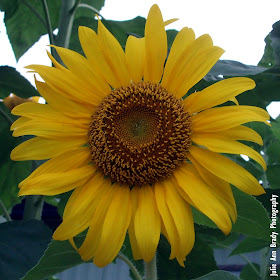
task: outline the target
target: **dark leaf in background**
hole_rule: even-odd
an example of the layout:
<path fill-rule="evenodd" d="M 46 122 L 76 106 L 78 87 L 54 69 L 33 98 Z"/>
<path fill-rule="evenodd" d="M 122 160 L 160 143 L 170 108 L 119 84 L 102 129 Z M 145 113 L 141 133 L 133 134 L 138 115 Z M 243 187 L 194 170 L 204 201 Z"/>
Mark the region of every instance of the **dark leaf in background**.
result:
<path fill-rule="evenodd" d="M 246 65 L 236 61 L 230 60 L 219 60 L 212 68 L 209 72 L 206 77 L 211 76 L 217 76 L 222 75 L 227 77 L 236 76 L 244 76 L 255 75 L 261 73 L 267 69 L 263 67 L 257 66 Z"/>
<path fill-rule="evenodd" d="M 269 182 L 269 187 L 273 189 L 280 189 L 280 175 L 279 177 L 280 171 L 280 164 L 274 164 L 272 165 L 268 165 L 266 175 Z"/>
<path fill-rule="evenodd" d="M 266 44 L 263 56 L 258 64 L 258 66 L 264 67 L 268 68 L 273 66 L 275 65 L 275 61 L 273 55 L 273 47 L 272 49 L 271 44 L 270 33 L 269 33 L 264 40 Z"/>
<path fill-rule="evenodd" d="M 158 274 L 158 278 L 162 280 L 175 280 L 191 279 L 198 276 L 203 275 L 217 269 L 215 259 L 213 254 L 213 250 L 205 243 L 200 239 L 196 237 L 195 245 L 190 253 L 187 257 L 185 263 L 185 268 L 181 267 L 178 263 L 176 259 L 172 260 L 169 260 L 170 250 L 170 245 L 164 237 L 161 238 L 157 252 Z"/>
<path fill-rule="evenodd" d="M 261 249 L 269 246 L 270 242 L 271 241 L 266 241 L 249 237 L 247 237 L 241 241 L 234 249 L 231 253 L 230 256 L 244 253 L 257 251 Z"/>
<path fill-rule="evenodd" d="M 244 193 L 236 188 L 233 188 L 233 191 L 236 202 L 237 208 L 237 215 L 238 215 L 236 223 L 232 226 L 232 232 L 242 233 L 242 234 L 250 236 L 254 238 L 269 241 L 270 239 L 270 232 L 269 225 L 270 221 L 266 210 L 260 202 L 254 197 L 250 195 Z M 213 228 L 217 228 L 215 224 L 207 217 L 203 214 L 197 210 L 193 209 L 194 219 L 195 223 Z"/>
<path fill-rule="evenodd" d="M 270 239 L 270 231 L 269 227 L 270 221 L 268 214 L 266 210 L 263 206 L 256 198 L 241 191 L 236 188 L 233 188 L 233 193 L 236 201 L 237 207 L 237 211 L 238 217 L 236 222 L 233 226 L 232 231 L 241 233 L 252 237 L 258 239 L 269 241 Z"/>
<path fill-rule="evenodd" d="M 241 279 L 244 280 L 260 279 L 259 277 L 259 273 L 257 273 L 257 271 L 259 272 L 260 270 L 260 268 L 258 264 L 252 263 L 252 265 L 251 264 L 247 264 L 242 270 L 240 276 Z M 253 264 L 254 268 L 252 267 Z"/>
<path fill-rule="evenodd" d="M 43 35 L 47 33 L 47 28 L 44 22 L 45 20 L 44 12 L 41 0 L 27 0 L 23 1 L 11 0 L 1 0 L 0 5 L 0 10 L 5 12 L 5 16 L 4 21 L 7 29 L 7 33 L 14 52 L 17 60 Z M 57 28 L 58 24 L 61 0 L 49 0 L 47 2 L 51 21 L 53 30 Z M 32 12 L 29 6 L 30 6 L 43 18 L 43 22 Z"/>
<path fill-rule="evenodd" d="M 280 65 L 280 21 L 277 22 L 273 24 L 273 28 L 271 32 L 270 33 L 270 44 L 273 50 L 273 54 L 275 62 L 276 65 Z"/>
<path fill-rule="evenodd" d="M 33 267 L 21 280 L 41 280 L 54 275 L 84 262 L 80 257 L 79 253 L 72 247 L 68 240 L 64 241 L 57 241 L 53 240 L 49 245 L 44 254 L 36 266 Z M 80 238 L 84 239 L 84 236 Z"/>
<path fill-rule="evenodd" d="M 17 72 L 15 68 L 8 66 L 0 66 L 0 98 L 3 99 L 7 97 L 10 93 L 13 93 L 20 97 L 24 98 L 28 98 L 34 96 L 38 96 L 39 94 L 37 90 L 31 85 L 29 81 L 25 78 L 18 72 Z"/>
<path fill-rule="evenodd" d="M 241 280 L 238 277 L 228 272 L 224 271 L 214 271 L 210 273 L 201 277 L 193 279 L 194 280 Z M 253 280 L 252 278 L 251 280 Z"/>
<path fill-rule="evenodd" d="M 51 239 L 52 232 L 50 230 L 44 223 L 36 220 L 31 220 L 29 221 L 13 221 L 0 224 L 0 271 L 1 279 L 14 280 L 18 280 L 39 261 L 40 258 L 46 249 Z"/>
<path fill-rule="evenodd" d="M 12 133 L 10 130 L 10 124 L 0 113 L 0 155 L 1 153 L 0 162 L 0 197 L 6 208 L 9 209 L 16 203 L 20 202 L 20 198 L 18 196 L 18 184 L 30 174 L 31 168 L 31 162 L 15 162 L 10 159 L 10 153 L 12 149 L 16 146 L 22 142 L 22 138 L 16 138 L 12 137 Z M 0 102 L 0 108 L 7 116 L 13 120 L 16 118 L 11 115 L 8 109 Z M 1 215 L 1 209 L 0 212 Z"/>

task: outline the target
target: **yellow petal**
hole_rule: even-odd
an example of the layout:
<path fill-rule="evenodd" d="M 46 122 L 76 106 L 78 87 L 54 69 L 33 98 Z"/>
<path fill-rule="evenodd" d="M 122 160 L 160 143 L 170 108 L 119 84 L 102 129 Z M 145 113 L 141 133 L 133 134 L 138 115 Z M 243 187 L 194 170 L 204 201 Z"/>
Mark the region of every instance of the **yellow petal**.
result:
<path fill-rule="evenodd" d="M 109 186 L 105 185 L 103 195 L 96 207 L 96 211 L 95 211 L 88 231 L 85 239 L 82 245 L 78 250 L 83 260 L 89 260 L 95 256 L 97 250 L 99 245 L 105 218 L 108 210 L 112 202 L 113 197 L 117 190 L 111 183 Z"/>
<path fill-rule="evenodd" d="M 91 118 L 89 114 L 86 118 L 79 118 L 79 114 L 77 112 L 75 118 L 70 118 L 53 109 L 50 105 L 46 104 L 42 104 L 31 102 L 27 102 L 29 103 L 23 103 L 17 106 L 12 110 L 12 114 L 29 118 L 35 120 L 42 119 L 43 121 L 50 120 L 54 121 L 53 120 L 65 123 L 75 124 L 75 126 L 82 126 L 86 125 L 90 122 Z"/>
<path fill-rule="evenodd" d="M 19 196 L 28 195 L 33 195 L 37 194 L 42 195 L 55 195 L 70 191 L 71 190 L 82 185 L 93 175 L 96 170 L 93 165 L 89 165 L 80 168 L 74 169 L 68 172 L 64 173 L 50 173 L 39 175 L 32 179 L 29 179 L 19 191 Z"/>
<path fill-rule="evenodd" d="M 252 129 L 248 127 L 240 125 L 241 126 L 234 127 L 227 130 L 219 131 L 219 135 L 222 135 L 228 137 L 235 140 L 242 140 L 254 142 L 260 145 L 263 145 L 263 141 L 260 135 Z"/>
<path fill-rule="evenodd" d="M 132 250 L 133 256 L 133 257 L 135 260 L 139 260 L 142 258 L 140 253 L 135 234 L 134 220 L 136 211 L 138 207 L 138 202 L 139 198 L 140 188 L 136 187 L 134 187 L 131 191 L 132 212 L 132 214 L 130 224 L 128 230 L 129 234 L 129 238 Z"/>
<path fill-rule="evenodd" d="M 184 69 L 182 71 L 179 75 L 179 79 L 183 82 L 176 88 L 176 97 L 183 97 L 188 91 L 191 88 L 197 83 L 206 75 L 219 59 L 224 52 L 224 50 L 218 47 L 214 46 L 213 47 L 202 50 L 196 56 L 192 57 L 188 63 L 184 65 Z"/>
<path fill-rule="evenodd" d="M 161 228 L 160 225 L 160 216 L 157 208 L 154 194 L 151 187 L 149 185 L 145 185 L 141 187 L 139 195 L 138 207 L 136 211 L 134 221 L 135 225 L 135 234 L 138 246 L 143 259 L 147 262 L 151 261 L 156 251 L 157 246 L 159 241 Z"/>
<path fill-rule="evenodd" d="M 57 68 L 62 70 L 66 67 L 64 67 L 56 61 L 49 51 L 47 51 L 47 54 L 48 56 L 51 60 L 53 65 Z"/>
<path fill-rule="evenodd" d="M 175 39 L 172 47 L 173 51 L 173 55 L 167 60 L 170 60 L 170 65 L 168 65 L 166 72 L 163 77 L 162 86 L 166 88 L 170 92 L 171 92 L 178 97 L 182 97 L 177 94 L 178 90 L 182 83 L 186 82 L 185 78 L 180 74 L 185 71 L 192 71 L 196 66 L 193 62 L 198 59 L 202 60 L 201 53 L 205 52 L 205 50 L 211 50 L 213 47 L 213 43 L 211 37 L 208 35 L 203 35 L 195 40 L 195 35 L 192 29 L 186 29 L 186 28 L 181 31 L 182 32 L 177 40 Z M 174 46 L 175 40 L 177 41 Z"/>
<path fill-rule="evenodd" d="M 36 137 L 31 139 L 24 142 L 13 149 L 11 153 L 11 159 L 16 161 L 35 160 L 40 160 L 49 159 L 54 157 L 71 149 L 80 147 L 86 143 L 87 143 L 87 137 L 69 141 L 58 141 L 46 139 L 44 138 Z"/>
<path fill-rule="evenodd" d="M 167 205 L 166 198 L 166 193 L 165 186 L 161 183 L 163 182 L 157 182 L 154 187 L 155 196 L 158 209 L 163 223 L 165 234 L 171 246 L 170 260 L 175 258 L 178 251 L 179 247 L 180 246 L 178 233 L 173 219 Z"/>
<path fill-rule="evenodd" d="M 64 93 L 58 89 L 50 85 L 43 82 L 37 81 L 35 77 L 35 79 L 36 87 L 42 96 L 53 109 L 67 116 L 74 118 L 82 118 L 89 119 L 92 114 L 94 110 L 95 106 L 89 106 L 77 102 L 73 102 L 73 101 L 65 97 Z"/>
<path fill-rule="evenodd" d="M 126 86 L 130 84 L 130 79 L 128 71 L 126 64 L 124 51 L 123 50 L 116 38 L 108 31 L 101 21 L 99 21 L 98 24 L 98 37 L 100 44 L 101 48 L 104 53 L 105 58 L 110 67 L 117 78 L 121 86 Z"/>
<path fill-rule="evenodd" d="M 114 88 L 116 88 L 120 87 L 120 83 L 107 62 L 101 49 L 100 42 L 99 42 L 97 34 L 91 29 L 87 27 L 80 26 L 78 30 L 79 35 L 79 39 L 81 43 L 84 52 L 86 56 L 89 61 L 93 71 L 95 71 L 106 81 Z"/>
<path fill-rule="evenodd" d="M 90 151 L 88 147 L 83 147 L 81 148 L 72 150 L 61 154 L 46 162 L 41 165 L 35 170 L 24 180 L 19 184 L 19 187 L 21 187 L 29 180 L 34 178 L 39 175 L 47 173 L 52 173 L 59 172 L 63 173 L 87 164 L 90 162 Z"/>
<path fill-rule="evenodd" d="M 184 261 L 186 256 L 192 249 L 194 244 L 195 238 L 194 225 L 191 208 L 187 202 L 183 200 L 183 199 L 177 191 L 178 188 L 176 180 L 175 181 L 172 176 L 171 178 L 163 181 L 166 191 L 166 202 L 175 224 L 179 237 L 179 249 L 176 256 L 180 264 Z"/>
<path fill-rule="evenodd" d="M 244 192 L 254 195 L 259 195 L 265 193 L 264 189 L 260 185 L 256 178 L 255 178 L 246 170 L 231 160 L 217 153 L 201 148 L 193 146 L 189 150 L 190 154 L 207 170 L 223 180 L 232 184 Z"/>
<path fill-rule="evenodd" d="M 234 223 L 237 219 L 237 215 L 236 206 L 232 191 L 229 183 L 223 180 L 211 173 L 200 165 L 189 153 L 188 158 L 189 158 L 203 180 L 211 187 L 211 191 L 214 193 L 217 198 L 224 206 L 227 210 Z"/>
<path fill-rule="evenodd" d="M 64 70 L 58 69 L 57 68 L 40 65 L 30 65 L 26 68 L 33 70 L 39 74 L 45 82 L 59 90 L 63 96 L 72 100 L 80 103 L 91 104 L 97 106 L 100 102 L 100 97 L 92 91 L 86 83 L 76 75 L 75 75 L 65 68 Z"/>
<path fill-rule="evenodd" d="M 93 92 L 97 98 L 102 99 L 108 95 L 111 91 L 110 86 L 98 75 L 92 71 L 86 58 L 75 52 L 64 48 L 54 46 L 54 47 L 64 63 L 69 70 L 75 75 L 81 78 Z"/>
<path fill-rule="evenodd" d="M 171 19 L 164 21 L 164 25 L 166 26 L 175 22 L 180 19 L 176 18 L 172 18 L 174 19 Z"/>
<path fill-rule="evenodd" d="M 136 83 L 140 82 L 142 79 L 144 71 L 145 48 L 145 43 L 144 38 L 137 38 L 133 36 L 129 36 L 126 43 L 126 47 L 125 51 L 126 61 L 130 76 L 131 76 L 133 82 Z"/>
<path fill-rule="evenodd" d="M 220 135 L 217 133 L 194 133 L 191 137 L 193 142 L 199 145 L 204 146 L 210 150 L 218 153 L 241 154 L 246 155 L 256 161 L 266 170 L 266 164 L 262 156 L 257 152 L 251 148 L 226 136 Z"/>
<path fill-rule="evenodd" d="M 179 65 L 182 61 L 182 54 L 195 39 L 195 35 L 192 29 L 186 27 L 181 30 L 180 31 L 175 38 L 173 43 L 164 69 L 164 73 L 162 81 L 162 86 L 168 88 L 169 82 L 172 83 L 172 79 L 180 73 L 173 70 L 175 69 L 175 70 L 179 68 Z"/>
<path fill-rule="evenodd" d="M 203 180 L 191 164 L 186 162 L 174 171 L 173 174 L 180 188 L 184 192 L 190 197 L 193 202 L 195 207 L 200 211 L 207 216 L 226 234 L 230 232 L 232 225 L 228 213 L 223 205 L 215 196 L 210 189 L 210 188 Z"/>
<path fill-rule="evenodd" d="M 163 20 L 161 12 L 157 5 L 153 5 L 150 10 L 147 19 L 145 27 L 145 49 L 146 57 L 144 71 L 144 80 L 153 83 L 158 83 L 161 79 L 163 73 L 164 63 L 166 59 L 167 53 L 167 38 Z"/>
<path fill-rule="evenodd" d="M 97 206 L 104 195 L 104 189 L 109 187 L 111 184 L 110 180 L 105 180 L 104 176 L 100 173 L 95 173 L 91 179 L 85 185 L 75 189 L 68 201 L 64 210 L 63 217 L 63 221 L 54 233 L 53 238 L 56 240 L 66 240 L 78 234 L 84 230 L 89 226 L 92 219 Z"/>
<path fill-rule="evenodd" d="M 15 121 L 13 123 L 10 128 L 11 132 L 12 131 L 28 123 L 31 119 L 26 117 L 21 117 L 19 118 Z"/>
<path fill-rule="evenodd" d="M 270 118 L 269 114 L 264 110 L 258 107 L 241 105 L 239 106 L 230 106 L 214 108 L 209 109 L 199 113 L 191 117 L 193 131 L 200 132 L 210 132 L 226 130 L 239 125 L 242 124 L 254 121 L 264 122 L 264 123 L 268 124 L 267 122 Z"/>
<path fill-rule="evenodd" d="M 120 250 L 123 244 L 131 217 L 131 211 L 132 213 L 131 205 L 130 190 L 129 186 L 121 185 L 123 186 L 119 186 L 116 182 L 113 187 L 118 189 L 113 198 L 110 206 L 107 211 L 98 248 L 93 262 L 99 267 L 103 267 L 113 261 Z"/>
<path fill-rule="evenodd" d="M 51 121 L 46 121 L 39 119 L 37 120 L 31 120 L 25 123 L 18 127 L 13 127 L 14 130 L 13 135 L 15 137 L 26 135 L 33 135 L 55 140 L 60 139 L 67 139 L 69 142 L 71 138 L 77 139 L 78 138 L 84 138 L 88 133 L 88 126 L 82 127 L 83 126 L 78 127 L 74 122 L 74 124 L 59 122 L 60 121 L 55 122 L 55 120 Z"/>
<path fill-rule="evenodd" d="M 235 77 L 237 78 L 232 78 L 220 81 L 202 90 L 203 91 L 193 93 L 184 100 L 183 103 L 186 107 L 189 114 L 193 114 L 210 108 L 221 104 L 227 101 L 243 92 L 255 88 L 255 82 L 251 79 L 243 77 Z"/>

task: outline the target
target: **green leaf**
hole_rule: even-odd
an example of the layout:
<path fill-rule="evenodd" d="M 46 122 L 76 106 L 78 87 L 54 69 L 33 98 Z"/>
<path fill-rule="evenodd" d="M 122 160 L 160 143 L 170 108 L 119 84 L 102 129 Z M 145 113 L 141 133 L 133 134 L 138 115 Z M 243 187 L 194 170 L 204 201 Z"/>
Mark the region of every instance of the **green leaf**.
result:
<path fill-rule="evenodd" d="M 257 251 L 265 247 L 268 247 L 270 243 L 269 241 L 266 241 L 249 237 L 247 237 L 238 244 L 231 253 L 230 256 L 235 255 L 243 253 L 252 252 Z"/>
<path fill-rule="evenodd" d="M 0 98 L 4 99 L 5 98 L 11 93 L 13 93 L 23 98 L 28 98 L 32 96 L 38 96 L 39 94 L 37 90 L 31 85 L 27 79 L 20 75 L 20 73 L 15 70 L 15 68 L 7 66 L 0 66 Z"/>
<path fill-rule="evenodd" d="M 266 154 L 268 157 L 268 164 L 279 163 L 280 163 L 280 142 L 278 141 L 273 141 L 275 142 L 270 142 L 269 145 L 266 150 Z"/>
<path fill-rule="evenodd" d="M 0 113 L 0 151 L 1 155 L 0 160 L 0 197 L 6 208 L 9 209 L 16 203 L 20 202 L 20 198 L 18 198 L 18 184 L 30 174 L 31 168 L 31 162 L 15 162 L 10 159 L 10 153 L 12 149 L 22 141 L 22 138 L 16 138 L 12 137 L 10 129 L 10 124 L 5 120 Z M 4 106 L 1 106 L 1 109 L 7 113 L 5 114 L 9 114 L 8 110 L 5 110 Z M 12 118 L 11 114 L 8 116 Z"/>
<path fill-rule="evenodd" d="M 260 279 L 260 277 L 259 273 L 258 273 L 254 270 L 250 264 L 247 264 L 242 270 L 240 276 L 241 279 L 244 280 Z M 260 266 L 257 264 L 253 263 L 252 265 L 255 267 L 257 271 L 260 271 Z"/>
<path fill-rule="evenodd" d="M 162 280 L 185 279 L 191 279 L 194 277 L 200 276 L 217 269 L 213 251 L 207 244 L 203 242 L 200 238 L 196 237 L 195 245 L 190 253 L 187 257 L 185 263 L 185 268 L 181 267 L 178 263 L 176 259 L 172 260 L 169 260 L 170 250 L 170 246 L 166 239 L 163 236 L 160 241 L 157 253 L 158 274 L 158 278 Z"/>
<path fill-rule="evenodd" d="M 53 240 L 49 245 L 47 249 L 42 257 L 39 261 L 37 265 L 32 268 L 21 280 L 41 280 L 61 272 L 77 265 L 83 263 L 83 261 L 78 253 L 71 245 L 68 240 L 66 241 L 57 241 Z M 84 239 L 84 235 L 83 237 L 77 237 L 78 238 Z"/>
<path fill-rule="evenodd" d="M 45 23 L 45 16 L 41 0 L 30 0 L 26 1 L 8 0 L 1 0 L 0 6 L 0 10 L 5 12 L 5 16 L 4 21 L 7 29 L 7 33 L 10 41 L 17 60 L 43 35 L 47 33 L 47 28 Z M 53 30 L 57 28 L 58 23 L 61 0 L 57 0 L 55 1 L 47 1 L 51 21 Z M 32 7 L 39 14 L 43 20 L 43 23 L 28 6 L 28 5 Z"/>
<path fill-rule="evenodd" d="M 58 212 L 61 217 L 63 217 L 63 215 L 64 209 L 73 191 L 69 191 L 69 192 L 61 194 L 62 195 L 59 195 L 60 200 L 57 207 Z"/>
<path fill-rule="evenodd" d="M 237 207 L 237 220 L 234 225 L 233 223 L 232 232 L 236 232 L 244 234 L 253 237 L 257 239 L 266 240 L 270 240 L 269 234 L 270 236 L 269 225 L 270 221 L 266 210 L 260 202 L 254 197 L 250 195 L 244 193 L 236 188 L 233 188 L 233 192 L 235 199 Z M 194 209 L 193 208 L 194 221 L 199 224 L 214 228 L 218 228 L 210 219 L 200 212 Z"/>
<path fill-rule="evenodd" d="M 273 66 L 275 65 L 275 61 L 273 55 L 273 47 L 272 49 L 271 44 L 270 33 L 266 36 L 265 41 L 266 44 L 263 56 L 258 64 L 258 66 L 264 67 L 268 68 Z"/>
<path fill-rule="evenodd" d="M 272 132 L 277 139 L 280 140 L 280 117 L 278 117 L 275 122 L 271 122 L 272 126 L 271 128 Z"/>
<path fill-rule="evenodd" d="M 253 91 L 254 95 L 255 94 L 261 99 L 266 102 L 266 105 L 273 101 L 279 101 L 280 99 L 280 94 L 279 90 L 280 84 L 280 67 L 278 66 L 279 67 L 274 67 L 253 76 L 248 76 L 251 78 L 255 81 L 257 86 L 256 87 Z"/>
<path fill-rule="evenodd" d="M 270 231 L 269 227 L 270 221 L 268 214 L 266 210 L 260 202 L 254 197 L 250 195 L 244 193 L 236 188 L 233 188 L 233 193 L 236 201 L 238 217 L 236 222 L 233 226 L 232 231 L 241 233 L 255 238 L 270 241 Z"/>
<path fill-rule="evenodd" d="M 236 276 L 228 272 L 224 271 L 214 271 L 210 273 L 201 277 L 193 279 L 194 280 L 241 280 Z"/>
<path fill-rule="evenodd" d="M 280 164 L 275 164 L 271 165 L 268 165 L 266 173 L 267 178 L 269 182 L 269 187 L 273 189 L 280 189 L 280 182 L 279 178 L 280 170 Z"/>
<path fill-rule="evenodd" d="M 216 77 L 219 75 L 221 75 L 229 77 L 234 76 L 232 77 L 239 76 L 244 76 L 255 75 L 261 73 L 266 70 L 266 68 L 258 66 L 256 66 L 246 65 L 236 61 L 230 60 L 219 60 L 213 67 L 209 72 L 206 77 L 212 76 Z"/>
<path fill-rule="evenodd" d="M 178 32 L 177 30 L 171 29 L 172 30 L 167 30 L 166 32 L 167 36 L 168 48 L 170 49 L 173 43 L 176 36 L 177 36 Z"/>
<path fill-rule="evenodd" d="M 26 272 L 36 264 L 44 252 L 51 239 L 52 232 L 44 223 L 36 220 L 32 220 L 28 221 L 13 221 L 0 224 L 0 271 L 1 279 L 17 280 L 24 276 Z"/>

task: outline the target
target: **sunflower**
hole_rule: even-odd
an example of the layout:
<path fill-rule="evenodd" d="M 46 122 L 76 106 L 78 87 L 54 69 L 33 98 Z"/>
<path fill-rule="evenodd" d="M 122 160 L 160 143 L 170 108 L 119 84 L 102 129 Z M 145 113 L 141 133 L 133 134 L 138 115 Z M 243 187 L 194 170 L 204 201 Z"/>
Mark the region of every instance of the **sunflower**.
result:
<path fill-rule="evenodd" d="M 21 182 L 19 195 L 56 195 L 73 190 L 64 211 L 63 221 L 52 237 L 57 240 L 69 240 L 80 254 L 83 260 L 92 260 L 97 266 L 102 267 L 112 262 L 120 250 L 128 231 L 134 258 L 150 262 L 156 252 L 161 232 L 171 244 L 170 259 L 176 258 L 182 266 L 187 254 L 191 251 L 195 238 L 191 206 L 196 208 L 207 216 L 227 235 L 231 230 L 232 224 L 237 218 L 236 207 L 230 184 L 249 194 L 258 195 L 265 193 L 258 181 L 247 171 L 227 157 L 221 154 L 243 154 L 258 162 L 265 170 L 266 166 L 261 154 L 237 140 L 251 141 L 262 145 L 262 139 L 257 133 L 243 124 L 254 121 L 268 123 L 269 115 L 263 109 L 235 104 L 216 107 L 228 101 L 235 101 L 238 94 L 256 87 L 254 81 L 245 77 L 222 80 L 183 99 L 192 87 L 203 78 L 224 52 L 221 48 L 214 46 L 208 34 L 196 39 L 192 29 L 184 28 L 176 36 L 167 59 L 167 39 L 165 27 L 170 21 L 164 22 L 159 7 L 155 4 L 150 10 L 146 23 L 144 38 L 128 37 L 124 51 L 118 42 L 99 20 L 97 33 L 86 27 L 79 27 L 79 38 L 86 57 L 70 50 L 54 46 L 65 66 L 61 65 L 49 54 L 54 67 L 31 65 L 30 69 L 40 75 L 44 82 L 36 81 L 37 89 L 48 104 L 25 103 L 14 108 L 12 114 L 21 116 L 12 126 L 13 136 L 32 135 L 37 136 L 15 147 L 10 156 L 14 160 L 49 160 L 40 166 L 27 178 Z M 86 230 L 87 234 L 81 246 L 77 249 L 72 238 Z"/>

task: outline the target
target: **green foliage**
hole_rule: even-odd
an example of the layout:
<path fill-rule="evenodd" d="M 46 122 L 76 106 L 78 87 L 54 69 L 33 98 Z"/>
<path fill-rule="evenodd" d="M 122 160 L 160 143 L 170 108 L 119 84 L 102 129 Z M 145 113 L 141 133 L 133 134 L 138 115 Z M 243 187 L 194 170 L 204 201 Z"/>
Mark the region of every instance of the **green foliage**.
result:
<path fill-rule="evenodd" d="M 255 198 L 242 192 L 234 187 L 233 191 L 236 202 L 238 215 L 237 220 L 235 224 L 233 224 L 232 231 L 233 232 L 241 233 L 250 236 L 254 238 L 259 239 L 266 241 L 270 240 L 269 221 L 270 221 L 266 210 L 259 201 Z M 193 209 L 194 220 L 197 224 L 217 228 L 211 220 L 203 214 L 198 211 Z"/>
<path fill-rule="evenodd" d="M 238 217 L 236 222 L 233 226 L 232 231 L 240 233 L 259 239 L 269 241 L 270 239 L 269 235 L 270 235 L 269 225 L 270 221 L 268 214 L 266 210 L 260 202 L 255 198 L 242 192 L 234 187 L 233 191 L 237 206 Z"/>
<path fill-rule="evenodd" d="M 224 271 L 214 271 L 204 276 L 198 278 L 192 279 L 195 280 L 238 280 L 239 278 L 228 272 Z"/>
<path fill-rule="evenodd" d="M 29 221 L 18 221 L 8 222 L 0 224 L 0 271 L 1 279 L 17 280 L 24 276 L 26 272 L 32 268 L 38 261 L 47 247 L 51 239 L 51 230 L 41 222 L 36 220 L 31 220 Z"/>
<path fill-rule="evenodd" d="M 247 237 L 238 244 L 231 253 L 231 255 L 235 255 L 243 253 L 252 252 L 257 251 L 261 249 L 269 246 L 269 241 L 253 238 L 251 237 Z"/>
<path fill-rule="evenodd" d="M 20 97 L 24 98 L 28 98 L 32 96 L 38 96 L 39 94 L 37 90 L 18 72 L 14 68 L 7 66 L 0 66 L 0 98 L 4 99 L 5 98 L 11 93 L 13 93 Z"/>
<path fill-rule="evenodd" d="M 31 168 L 31 162 L 15 162 L 10 159 L 10 153 L 14 147 L 21 143 L 22 138 L 13 138 L 10 129 L 10 124 L 8 120 L 0 113 L 0 151 L 1 155 L 0 160 L 0 199 L 4 204 L 7 209 L 13 208 L 11 207 L 20 201 L 20 198 L 18 198 L 18 184 L 30 174 Z M 0 103 L 0 109 L 11 121 L 15 119 L 15 117 L 11 115 L 8 109 L 6 109 L 4 105 Z M 1 208 L 0 213 L 1 215 Z"/>
<path fill-rule="evenodd" d="M 279 21 L 275 23 L 274 22 L 272 31 L 269 33 L 265 39 L 266 45 L 263 57 L 259 63 L 260 66 L 271 67 L 280 64 L 280 21 Z"/>
<path fill-rule="evenodd" d="M 43 35 L 47 33 L 47 28 L 42 2 L 41 0 L 30 0 L 26 1 L 8 0 L 1 0 L 0 6 L 0 10 L 5 12 L 5 16 L 4 21 L 7 29 L 7 33 L 17 60 Z M 57 28 L 59 19 L 59 15 L 61 0 L 56 0 L 54 1 L 47 1 L 53 30 Z M 32 13 L 32 9 L 36 11 L 38 14 L 37 16 L 33 11 Z"/>
<path fill-rule="evenodd" d="M 159 279 L 167 280 L 184 279 L 192 279 L 195 277 L 200 276 L 217 269 L 216 263 L 214 258 L 213 251 L 209 246 L 200 239 L 196 237 L 195 245 L 190 253 L 187 257 L 185 263 L 185 268 L 181 267 L 178 263 L 176 259 L 172 260 L 169 260 L 170 250 L 170 246 L 166 239 L 162 237 L 160 241 L 157 253 L 158 265 L 158 274 Z"/>
<path fill-rule="evenodd" d="M 21 280 L 41 280 L 61 272 L 77 265 L 83 263 L 78 252 L 74 250 L 68 240 L 66 241 L 52 241 L 49 245 L 41 259 L 39 260 L 38 264 L 31 269 Z"/>
<path fill-rule="evenodd" d="M 247 264 L 242 270 L 240 276 L 241 279 L 244 280 L 260 279 L 259 277 L 259 273 L 256 273 L 260 271 L 260 266 L 258 264 L 252 263 L 254 264 Z M 253 265 L 255 268 L 255 269 L 252 267 Z"/>

